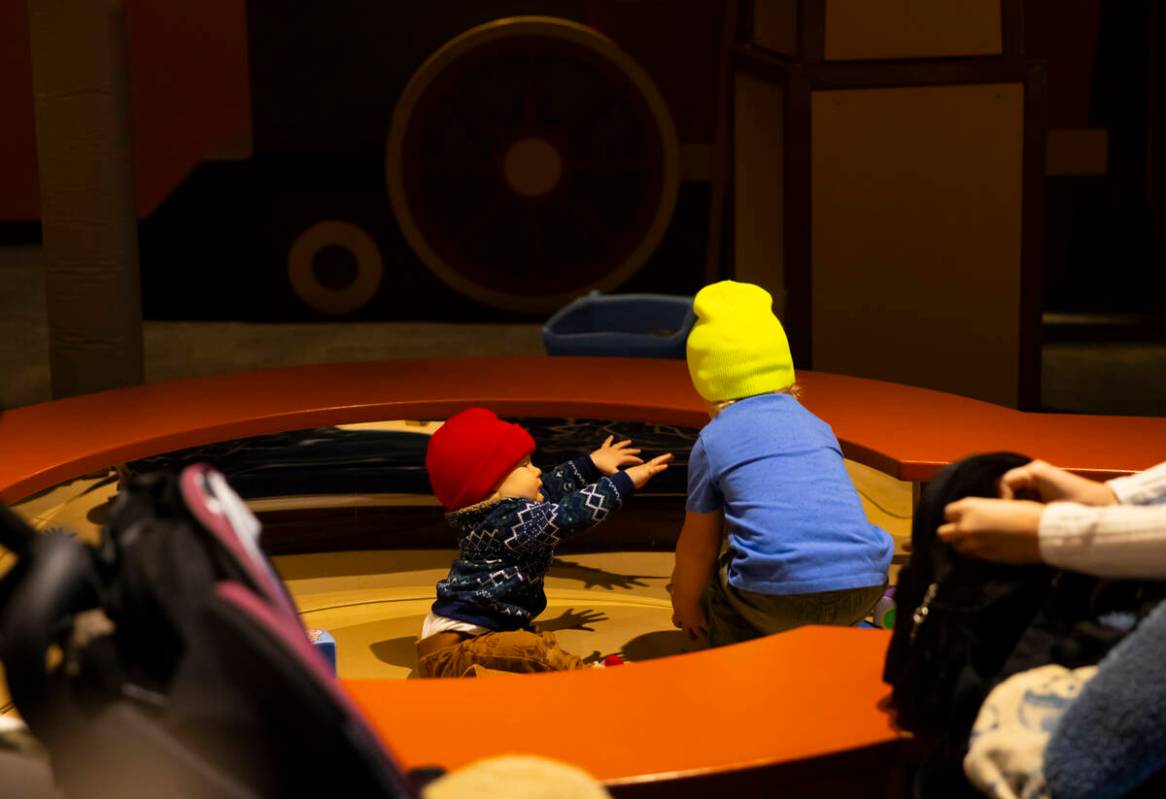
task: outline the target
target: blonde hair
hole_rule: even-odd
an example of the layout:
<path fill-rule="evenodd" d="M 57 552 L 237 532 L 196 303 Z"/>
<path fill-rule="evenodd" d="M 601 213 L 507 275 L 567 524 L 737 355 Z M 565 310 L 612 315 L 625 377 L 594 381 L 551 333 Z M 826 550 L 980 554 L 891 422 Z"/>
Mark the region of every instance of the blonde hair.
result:
<path fill-rule="evenodd" d="M 715 417 L 725 408 L 741 399 L 745 399 L 747 397 L 711 402 L 707 402 L 710 417 Z M 803 391 L 801 384 L 795 382 L 787 387 L 771 392 L 764 393 L 783 394 L 788 394 L 800 401 Z"/>

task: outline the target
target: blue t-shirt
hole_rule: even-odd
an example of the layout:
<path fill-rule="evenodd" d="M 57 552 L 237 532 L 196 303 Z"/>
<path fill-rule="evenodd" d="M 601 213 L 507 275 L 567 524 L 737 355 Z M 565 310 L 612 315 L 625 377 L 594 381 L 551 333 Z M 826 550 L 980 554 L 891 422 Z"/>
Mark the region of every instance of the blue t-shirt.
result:
<path fill-rule="evenodd" d="M 846 470 L 839 444 L 830 427 L 788 394 L 762 394 L 728 405 L 702 430 L 690 456 L 687 511 L 705 513 L 724 509 L 731 557 L 727 581 L 736 588 L 769 595 L 800 594 L 883 585 L 894 548 L 890 535 L 867 520 L 856 490 Z"/>

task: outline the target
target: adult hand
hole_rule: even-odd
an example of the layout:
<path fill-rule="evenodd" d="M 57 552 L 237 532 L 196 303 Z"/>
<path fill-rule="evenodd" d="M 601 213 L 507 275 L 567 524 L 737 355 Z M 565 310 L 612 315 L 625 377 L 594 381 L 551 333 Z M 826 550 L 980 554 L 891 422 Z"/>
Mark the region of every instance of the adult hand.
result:
<path fill-rule="evenodd" d="M 690 638 L 707 637 L 707 620 L 703 609 L 699 603 L 685 603 L 679 602 L 673 596 L 673 606 L 674 612 L 672 618 L 674 626 L 685 631 Z"/>
<path fill-rule="evenodd" d="M 1029 463 L 1006 472 L 1001 478 L 999 484 L 1000 498 L 1013 499 L 1023 492 L 1035 492 L 1042 502 L 1067 501 L 1096 506 L 1116 504 L 1117 499 L 1108 485 L 1079 476 L 1040 460 L 1034 460 Z"/>
<path fill-rule="evenodd" d="M 645 463 L 630 467 L 624 471 L 631 479 L 637 489 L 642 488 L 652 477 L 666 469 L 673 456 L 670 452 L 651 459 Z"/>
<path fill-rule="evenodd" d="M 946 523 L 940 526 L 937 531 L 939 538 L 951 544 L 960 553 L 971 557 L 1011 564 L 1041 563 L 1038 534 L 1041 517 L 1045 506 L 1039 502 L 970 497 L 948 504 L 945 508 Z"/>
<path fill-rule="evenodd" d="M 609 435 L 600 448 L 590 453 L 590 457 L 595 466 L 605 475 L 612 475 L 622 466 L 633 464 L 643 464 L 643 459 L 638 456 L 641 450 L 637 448 L 631 448 L 631 440 L 626 440 L 613 444 L 614 436 Z"/>

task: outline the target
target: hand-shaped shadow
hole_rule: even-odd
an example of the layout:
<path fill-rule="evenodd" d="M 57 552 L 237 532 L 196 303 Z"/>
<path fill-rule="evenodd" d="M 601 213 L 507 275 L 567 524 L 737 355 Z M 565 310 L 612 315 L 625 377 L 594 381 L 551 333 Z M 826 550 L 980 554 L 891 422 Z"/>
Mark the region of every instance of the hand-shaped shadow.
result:
<path fill-rule="evenodd" d="M 536 624 L 540 632 L 550 632 L 568 629 L 576 629 L 588 631 L 594 631 L 594 627 L 586 626 L 603 621 L 607 621 L 609 617 L 601 611 L 585 610 L 577 613 L 573 607 L 562 613 L 559 617 L 540 621 Z"/>
<path fill-rule="evenodd" d="M 665 579 L 649 575 L 626 575 L 614 573 L 599 568 L 587 566 L 558 558 L 554 558 L 550 566 L 554 573 L 553 576 L 579 580 L 584 583 L 584 589 L 597 587 L 609 590 L 617 588 L 650 587 L 648 583 L 643 582 L 644 579 Z"/>

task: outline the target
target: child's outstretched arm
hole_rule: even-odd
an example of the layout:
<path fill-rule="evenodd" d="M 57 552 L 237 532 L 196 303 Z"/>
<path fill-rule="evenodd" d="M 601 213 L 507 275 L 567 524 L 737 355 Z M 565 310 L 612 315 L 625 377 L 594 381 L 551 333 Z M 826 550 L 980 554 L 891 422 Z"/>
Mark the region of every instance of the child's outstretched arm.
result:
<path fill-rule="evenodd" d="M 557 466 L 541 475 L 541 492 L 546 502 L 556 503 L 562 501 L 564 497 L 599 480 L 603 475 L 595 466 L 588 456 L 581 456 Z"/>
<path fill-rule="evenodd" d="M 643 459 L 638 457 L 641 452 L 640 448 L 632 448 L 630 438 L 614 444 L 614 436 L 609 435 L 598 449 L 590 453 L 590 459 L 597 469 L 606 475 L 614 474 L 620 467 L 640 464 L 644 463 Z"/>
<path fill-rule="evenodd" d="M 693 638 L 707 634 L 707 621 L 701 600 L 714 569 L 721 545 L 723 526 L 723 513 L 719 510 L 707 513 L 687 512 L 677 544 L 676 559 L 671 586 L 671 596 L 673 608 L 673 625 L 684 630 Z"/>
<path fill-rule="evenodd" d="M 542 476 L 542 492 L 545 499 L 550 502 L 559 502 L 565 496 L 599 480 L 603 476 L 612 476 L 623 466 L 638 464 L 643 464 L 643 459 L 638 457 L 640 450 L 632 447 L 630 439 L 613 444 L 614 436 L 608 436 L 602 445 L 588 455 L 582 456 L 557 466 Z"/>
<path fill-rule="evenodd" d="M 666 469 L 672 455 L 668 453 L 609 476 L 602 476 L 594 483 L 560 497 L 557 502 L 528 502 L 516 516 L 516 523 L 510 527 L 511 533 L 503 543 L 513 552 L 550 548 L 596 525 L 626 501 L 636 489 L 641 488 L 656 474 Z M 543 490 L 545 495 L 547 486 L 544 481 Z"/>

